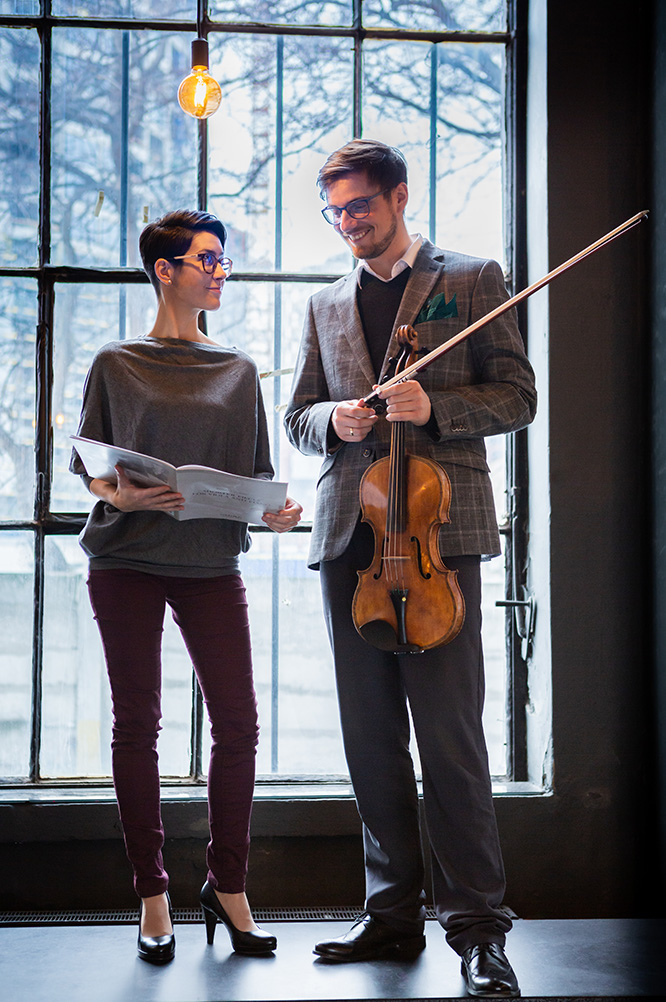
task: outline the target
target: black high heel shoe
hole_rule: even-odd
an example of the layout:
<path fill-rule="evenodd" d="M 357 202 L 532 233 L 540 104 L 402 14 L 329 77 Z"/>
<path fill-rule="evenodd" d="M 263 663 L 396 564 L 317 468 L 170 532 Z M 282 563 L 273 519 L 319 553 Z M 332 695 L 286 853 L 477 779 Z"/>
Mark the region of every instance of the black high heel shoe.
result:
<path fill-rule="evenodd" d="M 202 887 L 200 898 L 203 914 L 205 920 L 208 944 L 213 945 L 216 923 L 218 919 L 226 926 L 230 936 L 232 946 L 234 951 L 241 954 L 266 954 L 275 950 L 277 945 L 276 937 L 261 929 L 250 931 L 239 930 L 231 921 L 221 904 L 208 880 Z"/>
<path fill-rule="evenodd" d="M 175 957 L 175 935 L 173 931 L 173 917 L 171 904 L 168 891 L 166 895 L 169 909 L 169 915 L 172 925 L 172 934 L 155 937 L 143 937 L 141 930 L 141 923 L 143 908 L 143 901 L 140 902 L 139 919 L 139 929 L 137 947 L 139 957 L 145 961 L 154 964 L 164 964 L 169 962 Z"/>

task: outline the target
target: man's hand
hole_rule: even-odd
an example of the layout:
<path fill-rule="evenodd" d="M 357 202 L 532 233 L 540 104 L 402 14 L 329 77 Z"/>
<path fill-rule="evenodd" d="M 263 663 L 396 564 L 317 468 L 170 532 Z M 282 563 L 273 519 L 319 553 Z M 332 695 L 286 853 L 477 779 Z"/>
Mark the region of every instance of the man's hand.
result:
<path fill-rule="evenodd" d="M 180 493 L 172 491 L 168 485 L 161 485 L 145 488 L 133 485 L 121 465 L 116 465 L 117 482 L 115 485 L 99 479 L 93 479 L 90 485 L 90 491 L 96 496 L 124 512 L 137 511 L 170 511 L 183 510 L 184 504 L 184 498 Z"/>
<path fill-rule="evenodd" d="M 334 430 L 340 439 L 345 442 L 360 442 L 365 438 L 378 419 L 377 415 L 372 408 L 359 406 L 361 401 L 347 400 L 338 403 L 332 414 L 331 421 Z"/>
<path fill-rule="evenodd" d="M 417 380 L 408 380 L 385 389 L 380 386 L 375 387 L 380 398 L 385 400 L 387 405 L 386 419 L 390 422 L 407 421 L 417 426 L 423 426 L 429 421 L 432 410 L 431 400 Z"/>

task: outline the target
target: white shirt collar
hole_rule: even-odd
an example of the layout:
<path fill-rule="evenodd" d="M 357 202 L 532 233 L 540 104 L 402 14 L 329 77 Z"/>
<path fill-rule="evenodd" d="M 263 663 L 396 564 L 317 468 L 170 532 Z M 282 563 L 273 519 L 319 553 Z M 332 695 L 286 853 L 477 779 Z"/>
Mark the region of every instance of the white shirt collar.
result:
<path fill-rule="evenodd" d="M 403 256 L 397 260 L 391 271 L 391 275 L 389 279 L 385 279 L 374 271 L 368 261 L 362 259 L 357 270 L 357 281 L 360 286 L 361 274 L 364 269 L 382 282 L 387 282 L 398 276 L 407 268 L 412 268 L 423 241 L 423 237 L 419 234 L 410 235 L 412 242 Z"/>

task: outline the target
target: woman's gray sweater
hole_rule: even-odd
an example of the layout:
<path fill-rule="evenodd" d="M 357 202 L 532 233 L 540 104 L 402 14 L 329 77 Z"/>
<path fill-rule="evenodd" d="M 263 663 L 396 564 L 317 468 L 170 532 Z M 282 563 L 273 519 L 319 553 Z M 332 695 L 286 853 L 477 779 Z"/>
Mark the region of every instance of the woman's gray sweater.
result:
<path fill-rule="evenodd" d="M 113 342 L 101 347 L 94 359 L 85 382 L 78 435 L 157 457 L 175 466 L 198 464 L 248 477 L 273 478 L 265 414 L 256 366 L 248 356 L 236 349 L 184 340 L 147 338 Z M 165 512 L 122 512 L 100 499 L 94 506 L 79 539 L 94 568 L 129 568 L 153 573 L 189 577 L 209 577 L 238 571 L 238 554 L 250 547 L 247 524 L 221 519 L 197 519 L 178 521 Z M 74 448 L 69 470 L 91 483 Z"/>

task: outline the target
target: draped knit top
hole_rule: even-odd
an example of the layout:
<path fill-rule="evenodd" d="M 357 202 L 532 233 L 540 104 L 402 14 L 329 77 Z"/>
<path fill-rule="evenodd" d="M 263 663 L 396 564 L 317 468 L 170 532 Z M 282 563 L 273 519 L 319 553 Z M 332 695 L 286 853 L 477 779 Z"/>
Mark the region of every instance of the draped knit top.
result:
<path fill-rule="evenodd" d="M 97 352 L 86 379 L 78 435 L 157 457 L 176 466 L 195 464 L 211 467 L 242 476 L 269 479 L 273 477 L 265 413 L 255 363 L 242 351 L 210 343 L 148 337 L 108 343 Z M 247 524 L 223 519 L 194 519 L 179 521 L 165 512 L 149 511 L 122 512 L 100 499 L 92 508 L 79 540 L 93 568 L 127 568 L 171 576 L 206 577 L 238 572 L 238 555 L 250 547 Z M 83 463 L 74 448 L 69 469 L 90 484 Z"/>

